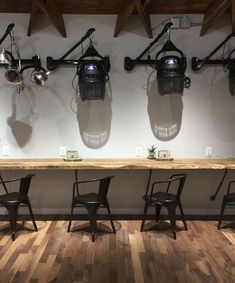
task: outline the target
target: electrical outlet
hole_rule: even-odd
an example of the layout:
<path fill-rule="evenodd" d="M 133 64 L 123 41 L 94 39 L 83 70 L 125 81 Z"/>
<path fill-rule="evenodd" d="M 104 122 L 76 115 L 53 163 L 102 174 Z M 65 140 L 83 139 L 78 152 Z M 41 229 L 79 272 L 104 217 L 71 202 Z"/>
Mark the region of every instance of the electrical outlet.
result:
<path fill-rule="evenodd" d="M 210 147 L 206 147 L 205 152 L 206 157 L 209 157 L 209 159 L 212 155 L 212 148 Z"/>
<path fill-rule="evenodd" d="M 10 155 L 9 146 L 3 146 L 3 156 L 9 156 Z"/>
<path fill-rule="evenodd" d="M 136 157 L 142 157 L 142 147 L 136 147 Z"/>
<path fill-rule="evenodd" d="M 60 156 L 65 156 L 66 154 L 66 147 L 62 146 L 60 148 Z"/>

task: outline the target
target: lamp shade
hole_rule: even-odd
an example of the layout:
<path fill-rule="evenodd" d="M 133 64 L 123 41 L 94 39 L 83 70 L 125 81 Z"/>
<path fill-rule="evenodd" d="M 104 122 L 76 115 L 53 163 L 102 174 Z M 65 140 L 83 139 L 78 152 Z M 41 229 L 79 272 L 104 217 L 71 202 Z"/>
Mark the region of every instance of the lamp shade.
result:
<path fill-rule="evenodd" d="M 47 73 L 46 70 L 42 69 L 39 70 L 37 70 L 33 71 L 32 76 L 33 81 L 38 85 L 42 87 L 43 86 L 44 86 L 48 78 L 49 73 L 50 74 L 49 70 Z"/>
<path fill-rule="evenodd" d="M 81 98 L 83 101 L 86 100 L 104 99 L 106 86 L 107 76 L 107 72 L 105 66 L 102 61 L 94 60 L 84 60 L 80 65 L 78 70 L 79 84 L 79 89 Z"/>
<path fill-rule="evenodd" d="M 6 71 L 5 76 L 7 80 L 13 84 L 18 85 L 20 85 L 22 83 L 23 79 L 21 74 L 18 70 L 14 68 L 10 68 L 10 69 Z"/>
<path fill-rule="evenodd" d="M 4 68 L 8 67 L 11 61 L 10 56 L 6 53 L 4 49 L 3 49 L 0 54 L 0 67 L 4 67 Z"/>
<path fill-rule="evenodd" d="M 165 95 L 163 94 L 183 93 L 184 87 L 185 76 L 184 73 L 186 69 L 186 58 L 184 57 L 180 57 L 172 55 L 168 55 L 161 58 L 157 63 L 156 70 L 157 68 L 157 77 L 159 92 L 160 94 Z"/>

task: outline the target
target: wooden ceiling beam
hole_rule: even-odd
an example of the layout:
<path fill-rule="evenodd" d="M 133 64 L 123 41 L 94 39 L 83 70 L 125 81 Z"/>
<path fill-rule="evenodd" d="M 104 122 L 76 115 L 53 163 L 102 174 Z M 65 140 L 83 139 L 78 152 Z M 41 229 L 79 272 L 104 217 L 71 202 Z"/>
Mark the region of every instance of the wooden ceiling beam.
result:
<path fill-rule="evenodd" d="M 152 39 L 152 32 L 150 18 L 145 9 L 145 8 L 149 2 L 150 3 L 151 0 L 145 0 L 143 5 L 140 0 L 135 0 L 136 10 L 137 8 L 138 14 L 139 16 L 150 39 L 151 37 Z"/>
<path fill-rule="evenodd" d="M 232 27 L 234 31 L 235 29 L 235 0 L 232 0 L 231 11 L 231 17 Z"/>
<path fill-rule="evenodd" d="M 214 24 L 218 22 L 218 20 L 227 10 L 231 5 L 233 0 L 216 0 L 210 4 L 208 8 L 206 13 L 205 14 L 201 29 L 200 34 L 201 36 L 205 34 L 209 28 L 211 28 Z"/>
<path fill-rule="evenodd" d="M 117 37 L 119 33 L 126 23 L 132 14 L 135 8 L 136 8 L 137 11 L 148 35 L 151 39 L 152 37 L 151 22 L 148 14 L 146 11 L 146 7 L 150 2 L 152 0 L 143 0 L 145 1 L 137 0 L 126 0 L 123 5 L 117 16 L 116 24 L 115 26 L 114 37 Z"/>
<path fill-rule="evenodd" d="M 33 23 L 34 25 L 36 15 L 39 10 L 40 9 L 46 16 L 49 20 L 63 37 L 66 37 L 66 32 L 63 17 L 59 10 L 58 11 L 56 0 L 33 0 L 32 3 L 31 11 L 27 35 L 31 37 Z"/>

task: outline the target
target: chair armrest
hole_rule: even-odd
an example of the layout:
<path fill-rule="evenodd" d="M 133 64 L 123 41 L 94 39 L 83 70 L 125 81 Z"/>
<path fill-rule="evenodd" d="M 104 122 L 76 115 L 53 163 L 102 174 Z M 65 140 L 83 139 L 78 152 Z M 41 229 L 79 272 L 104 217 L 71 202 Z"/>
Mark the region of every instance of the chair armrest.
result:
<path fill-rule="evenodd" d="M 30 176 L 32 177 L 36 175 L 34 174 L 27 174 L 29 175 L 20 178 L 12 179 L 1 181 L 0 180 L 0 184 L 9 183 L 18 181 L 22 181 L 21 180 Z"/>
<path fill-rule="evenodd" d="M 115 176 L 105 176 L 107 177 L 97 178 L 86 180 L 82 180 L 75 182 L 74 183 L 74 184 L 78 184 L 87 183 L 100 181 L 106 178 L 112 178 Z"/>
<path fill-rule="evenodd" d="M 235 183 L 235 181 L 230 181 L 228 186 L 227 195 L 230 194 L 231 185 L 234 183 Z"/>
<path fill-rule="evenodd" d="M 93 182 L 97 182 L 107 178 L 114 178 L 114 176 L 105 176 L 107 177 L 97 178 L 86 180 L 81 180 L 73 183 L 73 198 L 75 195 L 75 189 L 77 190 L 77 194 L 79 194 L 79 190 L 78 185 L 81 184 L 89 183 Z"/>
<path fill-rule="evenodd" d="M 173 179 L 169 179 L 167 180 L 163 180 L 154 182 L 152 185 L 150 196 L 150 200 L 151 198 L 154 190 L 154 186 L 155 187 L 160 184 L 168 184 L 167 187 L 167 191 L 169 187 L 172 180 Z"/>

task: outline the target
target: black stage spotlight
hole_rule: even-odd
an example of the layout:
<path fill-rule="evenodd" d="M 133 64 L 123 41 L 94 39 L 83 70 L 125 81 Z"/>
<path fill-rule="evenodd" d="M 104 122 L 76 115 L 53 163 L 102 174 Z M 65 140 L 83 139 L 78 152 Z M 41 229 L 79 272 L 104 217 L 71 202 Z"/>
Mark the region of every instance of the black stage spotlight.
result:
<path fill-rule="evenodd" d="M 79 60 L 77 71 L 78 79 L 79 91 L 82 101 L 89 100 L 94 100 L 99 99 L 104 100 L 106 87 L 106 83 L 109 79 L 108 73 L 110 69 L 110 62 L 108 56 L 102 57 L 91 44 L 84 54 Z M 92 59 L 83 59 L 88 57 L 92 58 Z M 97 58 L 98 59 L 93 59 L 93 58 Z"/>
<path fill-rule="evenodd" d="M 101 56 L 94 47 L 91 40 L 91 35 L 95 30 L 94 28 L 90 28 L 82 38 L 68 51 L 63 55 L 60 59 L 56 60 L 49 56 L 47 58 L 47 66 L 48 70 L 55 70 L 60 64 L 71 65 L 76 65 L 77 67 L 76 73 L 73 80 L 72 85 L 77 94 L 79 93 L 82 101 L 89 100 L 94 100 L 99 99 L 104 100 L 105 93 L 106 89 L 106 83 L 109 79 L 110 63 L 109 56 Z M 84 41 L 90 37 L 90 44 L 83 55 L 77 60 L 65 60 L 66 57 L 76 48 L 84 42 Z M 78 87 L 74 84 L 76 76 L 78 79 Z"/>
<path fill-rule="evenodd" d="M 185 76 L 185 72 L 187 67 L 186 57 L 184 55 L 182 51 L 175 47 L 175 45 L 168 39 L 163 47 L 156 56 L 156 62 L 157 78 L 159 91 L 160 95 L 177 93 L 182 94 L 185 86 L 187 89 L 190 85 L 190 81 L 189 77 Z M 169 52 L 173 54 L 177 53 L 181 56 L 173 55 L 168 55 L 164 56 L 159 59 L 158 58 L 160 54 L 165 52 Z"/>
<path fill-rule="evenodd" d="M 157 68 L 157 77 L 158 83 L 159 93 L 163 95 L 164 94 L 183 93 L 184 85 L 184 79 L 185 65 L 182 59 L 177 56 L 165 56 L 160 59 L 158 64 L 157 65 L 156 70 Z"/>
<path fill-rule="evenodd" d="M 84 62 L 79 66 L 78 73 L 77 72 L 79 79 L 79 89 L 81 98 L 84 102 L 84 100 L 104 99 L 106 83 L 106 72 L 104 68 L 100 62 L 98 61 L 93 60 L 85 62 Z"/>
<path fill-rule="evenodd" d="M 170 39 L 168 39 L 161 50 L 156 54 L 155 60 L 150 58 L 150 56 L 148 53 L 147 59 L 141 59 L 151 48 L 165 33 L 169 32 L 172 23 L 167 23 L 161 32 L 155 40 L 151 42 L 147 48 L 135 59 L 131 59 L 130 57 L 125 57 L 125 61 L 124 66 L 126 70 L 130 71 L 134 68 L 136 64 L 147 64 L 155 68 L 157 72 L 157 77 L 159 93 L 162 95 L 167 94 L 179 93 L 182 94 L 184 89 L 189 87 L 191 82 L 189 78 L 185 76 L 185 72 L 187 67 L 186 58 L 181 50 L 180 50 L 174 45 Z M 160 59 L 160 53 L 165 53 Z M 170 53 L 169 55 L 165 55 L 166 52 Z M 177 55 L 174 54 L 177 53 Z"/>

